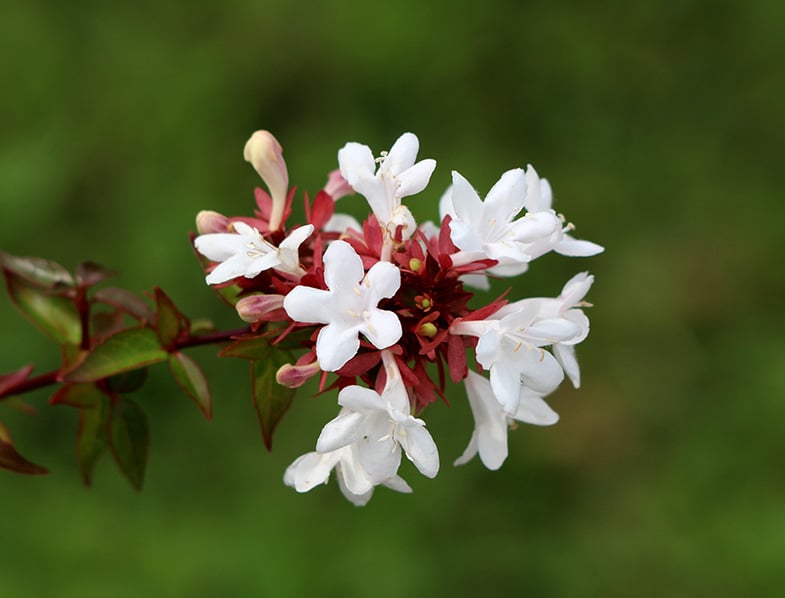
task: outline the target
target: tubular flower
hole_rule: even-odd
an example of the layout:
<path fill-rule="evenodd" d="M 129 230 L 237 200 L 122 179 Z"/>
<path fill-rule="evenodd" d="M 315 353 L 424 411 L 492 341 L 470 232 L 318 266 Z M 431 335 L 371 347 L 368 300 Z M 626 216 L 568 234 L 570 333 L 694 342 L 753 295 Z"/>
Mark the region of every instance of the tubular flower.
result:
<path fill-rule="evenodd" d="M 464 464 L 478 454 L 484 466 L 497 470 L 508 456 L 508 430 L 516 421 L 549 426 L 559 419 L 544 400 L 567 376 L 577 388 L 581 378 L 574 347 L 589 335 L 585 298 L 594 278 L 586 272 L 570 278 L 557 297 L 508 298 L 506 293 L 475 308 L 476 299 L 468 287 L 489 288 L 488 277 L 518 276 L 536 258 L 549 251 L 578 256 L 599 253 L 601 246 L 569 237 L 572 226 L 553 210 L 550 186 L 532 167 L 507 169 L 483 200 L 463 176 L 454 171 L 451 185 L 440 201 L 441 221 L 417 223 L 402 199 L 425 191 L 436 164 L 432 159 L 417 161 L 419 142 L 413 133 L 405 133 L 377 159 L 366 145 L 350 142 L 338 151 L 338 170 L 331 170 L 326 184 L 312 200 L 304 193 L 305 226 L 287 227 L 295 191 L 291 189 L 280 145 L 269 133 L 260 130 L 249 139 L 245 153 L 271 191 L 255 190 L 257 208 L 251 216 L 228 216 L 203 210 L 197 218 L 196 250 L 204 257 L 206 278 L 249 326 L 224 353 L 252 359 L 255 382 L 272 383 L 256 395 L 258 414 L 267 441 L 294 389 L 316 379 L 320 394 L 337 393 L 338 415 L 324 425 L 312 451 L 295 458 L 284 474 L 284 483 L 303 494 L 334 476 L 343 495 L 356 506 L 367 504 L 378 485 L 405 493 L 413 491 L 398 473 L 405 456 L 424 477 L 433 478 L 440 468 L 440 455 L 422 415 L 431 404 L 447 399 L 448 380 L 464 384 L 475 426 L 469 445 L 455 464 Z M 364 222 L 335 211 L 336 200 L 354 192 L 364 196 L 371 210 Z"/>

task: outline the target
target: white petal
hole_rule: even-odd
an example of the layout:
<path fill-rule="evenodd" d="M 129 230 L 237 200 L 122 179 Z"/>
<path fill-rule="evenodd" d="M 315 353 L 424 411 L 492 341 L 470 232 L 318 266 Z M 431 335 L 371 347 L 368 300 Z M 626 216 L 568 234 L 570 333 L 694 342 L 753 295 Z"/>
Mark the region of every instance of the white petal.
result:
<path fill-rule="evenodd" d="M 575 338 L 581 334 L 581 327 L 574 322 L 562 317 L 550 318 L 537 321 L 526 330 L 526 335 L 537 339 L 541 339 L 542 344 L 546 345 L 569 340 Z"/>
<path fill-rule="evenodd" d="M 484 203 L 486 219 L 496 219 L 499 223 L 509 222 L 521 211 L 526 195 L 526 178 L 523 169 L 517 168 L 505 172 L 487 194 Z"/>
<path fill-rule="evenodd" d="M 194 240 L 194 245 L 197 251 L 212 261 L 221 262 L 226 260 L 238 253 L 244 251 L 247 240 L 242 235 L 230 233 L 213 233 L 198 236 Z"/>
<path fill-rule="evenodd" d="M 245 275 L 250 260 L 245 255 L 236 255 L 224 261 L 217 266 L 207 275 L 206 280 L 207 284 L 219 284 Z"/>
<path fill-rule="evenodd" d="M 358 221 L 352 216 L 345 214 L 336 213 L 327 221 L 322 230 L 326 232 L 335 232 L 344 233 L 349 229 L 353 229 L 357 231 L 362 231 L 362 227 Z"/>
<path fill-rule="evenodd" d="M 282 250 L 286 249 L 288 250 L 297 251 L 300 245 L 312 234 L 314 229 L 313 225 L 310 224 L 301 226 L 291 231 L 287 238 L 282 241 L 278 247 Z"/>
<path fill-rule="evenodd" d="M 381 298 L 389 298 L 393 297 L 400 287 L 400 283 L 401 279 L 398 267 L 389 262 L 378 262 L 370 268 L 363 283 L 368 290 L 366 291 L 374 308 Z"/>
<path fill-rule="evenodd" d="M 516 364 L 512 364 L 506 360 L 498 360 L 490 369 L 490 382 L 496 399 L 506 413 L 515 413 L 517 409 L 519 400 L 521 381 L 521 376 Z M 529 351 L 522 351 L 522 353 L 529 353 Z"/>
<path fill-rule="evenodd" d="M 339 483 L 351 494 L 360 497 L 373 491 L 374 484 L 369 478 L 361 466 L 355 445 L 340 449 L 341 460 L 336 467 L 336 472 L 339 477 Z M 345 492 L 344 493 L 347 497 L 354 502 Z M 365 504 L 363 503 L 354 503 L 357 504 Z"/>
<path fill-rule="evenodd" d="M 353 493 L 347 486 L 343 472 L 343 468 L 339 466 L 337 476 L 339 487 L 345 498 L 351 502 L 356 506 L 364 506 L 369 502 L 372 497 L 374 489 L 373 486 L 366 492 L 359 494 Z"/>
<path fill-rule="evenodd" d="M 297 322 L 308 323 L 329 323 L 333 315 L 330 302 L 331 292 L 304 286 L 297 286 L 286 295 L 283 301 L 283 307 L 291 319 Z"/>
<path fill-rule="evenodd" d="M 541 180 L 533 166 L 529 164 L 526 171 L 527 193 L 526 192 L 525 206 L 528 212 L 532 213 L 546 210 L 550 208 L 543 199 L 541 184 Z M 550 187 L 548 184 L 548 189 L 550 192 Z"/>
<path fill-rule="evenodd" d="M 363 279 L 364 270 L 361 259 L 352 247 L 344 241 L 338 240 L 330 244 L 323 257 L 325 269 L 324 275 L 326 284 L 330 290 L 351 289 Z"/>
<path fill-rule="evenodd" d="M 419 139 L 412 133 L 408 132 L 403 134 L 398 138 L 390 149 L 383 163 L 383 168 L 390 171 L 396 177 L 401 173 L 414 165 L 419 149 Z"/>
<path fill-rule="evenodd" d="M 404 479 L 397 475 L 396 475 L 383 482 L 383 485 L 389 488 L 398 492 L 405 493 L 412 493 L 412 489 Z"/>
<path fill-rule="evenodd" d="M 568 235 L 564 235 L 563 239 L 553 248 L 555 252 L 568 257 L 586 257 L 596 255 L 604 251 L 604 247 L 590 241 L 574 239 Z"/>
<path fill-rule="evenodd" d="M 514 222 L 513 229 L 515 240 L 524 243 L 531 243 L 550 236 L 561 227 L 561 222 L 553 211 L 540 211 L 542 212 L 529 213 Z"/>
<path fill-rule="evenodd" d="M 440 219 L 443 220 L 448 215 L 454 220 L 456 216 L 452 200 L 452 184 L 445 191 L 439 201 L 439 211 Z"/>
<path fill-rule="evenodd" d="M 287 468 L 284 477 L 285 484 L 296 489 L 297 492 L 306 492 L 316 486 L 327 482 L 330 473 L 338 459 L 336 454 L 325 455 L 313 452 L 301 456 Z"/>
<path fill-rule="evenodd" d="M 466 179 L 456 171 L 452 171 L 452 178 L 453 182 L 451 198 L 456 218 L 457 219 L 468 225 L 479 226 L 483 215 L 482 210 L 482 203 L 480 198 L 476 191 Z"/>
<path fill-rule="evenodd" d="M 453 462 L 455 466 L 463 465 L 467 463 L 477 454 L 478 450 L 478 440 L 477 438 L 478 434 L 476 428 L 473 432 L 468 445 L 460 457 Z"/>
<path fill-rule="evenodd" d="M 378 413 L 368 417 L 363 428 L 363 435 L 355 444 L 361 466 L 371 480 L 375 483 L 380 483 L 396 474 L 401 460 L 401 448 L 392 436 L 393 429 L 387 413 Z"/>
<path fill-rule="evenodd" d="M 361 428 L 366 416 L 361 413 L 347 410 L 339 415 L 324 426 L 317 441 L 316 448 L 317 452 L 322 453 L 329 453 L 352 443 L 362 436 L 363 432 Z"/>
<path fill-rule="evenodd" d="M 490 382 L 481 375 L 470 371 L 465 380 L 467 395 L 475 421 L 475 433 L 473 437 L 475 454 L 479 451 L 481 460 L 488 469 L 495 470 L 501 467 L 508 454 L 507 441 L 507 432 L 508 428 L 507 415 L 500 406 L 493 393 Z"/>
<path fill-rule="evenodd" d="M 338 159 L 341 175 L 353 188 L 359 177 L 373 177 L 376 166 L 373 154 L 370 148 L 367 145 L 351 142 L 345 145 L 338 153 Z"/>
<path fill-rule="evenodd" d="M 553 346 L 553 354 L 576 389 L 580 387 L 580 370 L 575 353 L 575 349 L 573 345 L 564 345 L 558 344 Z"/>
<path fill-rule="evenodd" d="M 357 385 L 353 385 L 343 388 L 340 392 L 338 398 L 339 405 L 346 407 L 355 411 L 373 411 L 385 409 L 385 404 L 380 395 L 371 389 Z"/>
<path fill-rule="evenodd" d="M 379 349 L 384 349 L 389 347 L 398 342 L 402 335 L 402 327 L 400 321 L 395 313 L 388 311 L 376 309 L 372 309 L 369 313 L 366 323 L 362 328 L 362 332 L 375 347 Z"/>
<path fill-rule="evenodd" d="M 436 161 L 432 159 L 425 159 L 412 166 L 404 171 L 396 177 L 399 184 L 396 194 L 397 197 L 405 197 L 417 194 L 423 190 L 428 184 L 436 165 Z"/>
<path fill-rule="evenodd" d="M 594 277 L 586 272 L 582 272 L 571 278 L 564 286 L 560 295 L 560 298 L 566 306 L 572 307 L 582 300 L 589 290 L 593 283 Z"/>
<path fill-rule="evenodd" d="M 437 447 L 432 437 L 423 424 L 419 423 L 412 423 L 417 420 L 411 417 L 410 423 L 404 424 L 405 433 L 401 438 L 401 443 L 405 451 L 406 455 L 415 465 L 420 472 L 427 477 L 432 478 L 437 475 L 439 468 L 439 457 Z"/>
<path fill-rule="evenodd" d="M 564 377 L 564 372 L 556 359 L 548 352 L 542 349 L 533 349 L 526 351 L 522 351 L 520 366 L 521 368 L 521 379 L 527 386 L 536 391 L 543 394 L 548 394 L 558 387 Z"/>
<path fill-rule="evenodd" d="M 355 356 L 360 346 L 357 327 L 347 327 L 338 323 L 331 323 L 321 329 L 317 337 L 316 350 L 318 361 L 321 369 L 325 371 L 335 371 L 339 369 Z"/>
<path fill-rule="evenodd" d="M 517 412 L 512 416 L 517 420 L 526 423 L 543 426 L 553 425 L 558 422 L 559 416 L 538 394 L 524 387 L 521 394 L 521 398 Z"/>

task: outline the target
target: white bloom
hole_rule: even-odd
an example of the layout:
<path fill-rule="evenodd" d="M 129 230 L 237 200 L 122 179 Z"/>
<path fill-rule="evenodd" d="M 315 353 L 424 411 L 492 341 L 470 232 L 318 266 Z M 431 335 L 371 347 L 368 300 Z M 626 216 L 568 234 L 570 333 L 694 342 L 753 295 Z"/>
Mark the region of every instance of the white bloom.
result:
<path fill-rule="evenodd" d="M 255 132 L 249 139 L 244 148 L 244 159 L 251 163 L 268 187 L 272 202 L 272 211 L 270 215 L 269 228 L 272 232 L 279 229 L 284 212 L 288 188 L 288 174 L 286 164 L 282 155 L 282 147 L 273 135 L 267 131 L 261 130 Z"/>
<path fill-rule="evenodd" d="M 552 392 L 563 380 L 564 372 L 556 358 L 542 347 L 578 338 L 583 332 L 580 326 L 565 317 L 543 317 L 543 302 L 537 299 L 520 302 L 500 315 L 494 314 L 491 318 L 481 321 L 463 321 L 455 323 L 450 330 L 455 334 L 467 334 L 480 337 L 476 348 L 476 358 L 483 368 L 490 371 L 490 382 L 497 399 L 507 413 L 516 414 L 520 399 L 520 389 L 522 384 L 543 395 Z"/>
<path fill-rule="evenodd" d="M 354 386 L 345 387 L 339 395 L 339 404 L 345 408 L 336 418 L 324 426 L 316 445 L 317 452 L 331 452 L 350 445 L 356 448 L 360 465 L 375 485 L 395 476 L 401 461 L 401 448 L 422 474 L 432 478 L 439 472 L 439 458 L 437 448 L 423 421 L 411 415 L 408 395 L 399 374 L 395 375 L 388 379 L 382 395 L 369 388 Z"/>
<path fill-rule="evenodd" d="M 313 225 L 306 225 L 295 229 L 276 247 L 264 239 L 257 229 L 242 222 L 234 222 L 232 226 L 236 233 L 213 233 L 200 235 L 194 241 L 195 248 L 203 255 L 213 261 L 221 263 L 206 276 L 207 284 L 219 284 L 241 276 L 248 278 L 253 278 L 263 271 L 273 268 L 281 272 L 300 277 L 306 273 L 299 264 L 299 246 L 313 233 Z"/>
<path fill-rule="evenodd" d="M 401 205 L 401 198 L 419 193 L 427 186 L 436 164 L 434 160 L 428 159 L 415 163 L 419 147 L 418 137 L 411 133 L 403 133 L 388 152 L 384 152 L 376 161 L 369 146 L 353 142 L 348 143 L 337 153 L 341 174 L 354 190 L 365 197 L 381 227 L 391 232 L 399 225 L 404 225 L 404 238 L 411 236 L 416 227 L 413 217 L 407 208 Z"/>
<path fill-rule="evenodd" d="M 343 241 L 334 241 L 324 253 L 324 278 L 329 291 L 299 285 L 291 290 L 284 300 L 283 306 L 290 318 L 298 322 L 327 324 L 319 332 L 316 345 L 316 353 L 321 368 L 325 371 L 337 371 L 358 352 L 360 342 L 358 336 L 361 332 L 375 347 L 381 349 L 391 346 L 400 339 L 402 332 L 400 321 L 395 313 L 377 308 L 377 304 L 384 298 L 391 298 L 397 291 L 400 285 L 400 270 L 390 262 L 377 262 L 365 275 L 361 259 L 350 245 Z"/>
<path fill-rule="evenodd" d="M 558 420 L 558 415 L 542 400 L 543 395 L 532 390 L 525 386 L 521 386 L 519 404 L 516 412 L 512 415 L 508 414 L 497 401 L 489 381 L 475 372 L 469 370 L 465 383 L 468 398 L 475 422 L 475 427 L 468 446 L 462 455 L 455 461 L 455 465 L 465 464 L 479 452 L 481 461 L 488 469 L 495 470 L 501 467 L 508 454 L 508 430 L 513 421 L 517 421 L 543 426 L 555 424 Z"/>

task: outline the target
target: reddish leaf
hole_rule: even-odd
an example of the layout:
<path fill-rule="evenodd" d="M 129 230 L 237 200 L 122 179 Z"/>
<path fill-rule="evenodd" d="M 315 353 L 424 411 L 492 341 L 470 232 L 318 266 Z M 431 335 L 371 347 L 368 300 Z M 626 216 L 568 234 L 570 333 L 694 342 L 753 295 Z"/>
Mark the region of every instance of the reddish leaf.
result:
<path fill-rule="evenodd" d="M 106 396 L 100 395 L 96 403 L 92 406 L 81 408 L 79 426 L 76 445 L 77 455 L 81 476 L 84 484 L 88 486 L 92 484 L 95 465 L 103 454 L 107 451 L 109 442 L 108 431 L 109 402 Z"/>
<path fill-rule="evenodd" d="M 189 330 L 190 325 L 187 319 L 177 308 L 171 299 L 162 289 L 155 287 L 155 294 L 157 322 L 157 332 L 163 347 L 171 347 L 182 332 Z"/>
<path fill-rule="evenodd" d="M 7 469 L 19 473 L 31 475 L 47 474 L 48 470 L 29 461 L 23 457 L 16 451 L 9 433 L 2 423 L 0 423 L 0 468 Z"/>
<path fill-rule="evenodd" d="M 55 262 L 41 258 L 31 257 L 18 257 L 0 252 L 0 265 L 4 269 L 14 273 L 20 277 L 33 284 L 51 289 L 57 287 L 71 287 L 75 284 L 73 278 L 66 268 Z"/>
<path fill-rule="evenodd" d="M 116 275 L 116 273 L 105 268 L 100 265 L 89 261 L 78 264 L 76 271 L 76 278 L 77 284 L 81 287 L 88 287 L 93 286 L 111 277 Z"/>
<path fill-rule="evenodd" d="M 282 351 L 270 350 L 267 358 L 251 362 L 252 388 L 253 398 L 265 445 L 269 451 L 272 447 L 272 438 L 274 431 L 293 401 L 295 394 L 295 390 L 280 385 L 276 382 L 275 375 L 278 368 L 291 360 L 291 356 Z"/>
<path fill-rule="evenodd" d="M 212 405 L 211 396 L 208 384 L 203 372 L 196 362 L 186 355 L 179 352 L 171 354 L 169 362 L 171 372 L 176 382 L 181 388 L 197 405 L 208 420 L 212 418 Z"/>
<path fill-rule="evenodd" d="M 219 357 L 229 357 L 254 360 L 263 360 L 270 354 L 270 339 L 265 336 L 251 336 L 238 339 L 223 349 L 219 353 Z"/>
<path fill-rule="evenodd" d="M 19 384 L 27 379 L 32 371 L 34 366 L 30 364 L 14 372 L 6 374 L 0 375 L 0 397 L 12 389 Z"/>
<path fill-rule="evenodd" d="M 7 289 L 13 302 L 22 312 L 29 319 L 43 332 L 60 344 L 79 344 L 81 340 L 81 321 L 77 310 L 73 302 L 66 297 L 53 294 L 48 290 L 29 282 L 20 276 L 8 270 L 4 270 Z"/>
<path fill-rule="evenodd" d="M 109 439 L 111 451 L 119 468 L 135 489 L 141 490 L 143 485 L 149 444 L 149 435 L 147 417 L 139 405 L 130 399 L 124 398 L 112 406 L 109 417 Z"/>
<path fill-rule="evenodd" d="M 110 337 L 96 347 L 84 357 L 80 364 L 61 377 L 64 382 L 92 382 L 127 371 L 137 369 L 147 365 L 168 360 L 168 353 L 162 348 L 155 332 L 148 328 L 132 328 L 120 332 Z"/>
<path fill-rule="evenodd" d="M 125 289 L 117 287 L 109 287 L 97 291 L 93 296 L 94 300 L 117 308 L 127 313 L 136 319 L 145 322 L 153 322 L 155 318 L 153 311 L 145 301 L 140 297 Z"/>
<path fill-rule="evenodd" d="M 93 383 L 85 383 L 83 384 L 66 384 L 56 391 L 53 396 L 49 399 L 50 404 L 62 404 L 80 408 L 90 408 L 100 404 L 104 397 L 103 393 Z"/>

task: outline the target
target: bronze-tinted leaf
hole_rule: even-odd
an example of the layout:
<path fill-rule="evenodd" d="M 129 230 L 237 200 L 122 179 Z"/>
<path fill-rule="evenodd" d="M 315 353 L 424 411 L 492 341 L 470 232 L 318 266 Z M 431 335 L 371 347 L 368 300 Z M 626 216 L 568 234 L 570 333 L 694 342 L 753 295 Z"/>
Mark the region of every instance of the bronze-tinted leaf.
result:
<path fill-rule="evenodd" d="M 33 370 L 33 365 L 31 364 L 18 369 L 19 370 L 6 374 L 0 375 L 0 396 L 3 395 L 28 378 L 28 377 Z"/>
<path fill-rule="evenodd" d="M 171 354 L 169 362 L 171 372 L 176 382 L 182 389 L 197 405 L 208 420 L 212 418 L 212 405 L 211 396 L 208 383 L 201 368 L 188 356 L 179 352 Z"/>
<path fill-rule="evenodd" d="M 0 422 L 0 468 L 7 469 L 19 473 L 31 475 L 47 474 L 48 470 L 31 462 L 20 455 L 15 448 L 10 435 L 4 425 Z"/>
<path fill-rule="evenodd" d="M 127 398 L 123 398 L 111 407 L 109 419 L 109 439 L 111 451 L 119 468 L 135 489 L 141 490 L 143 485 L 149 444 L 149 433 L 146 415 L 138 404 Z"/>
<path fill-rule="evenodd" d="M 76 271 L 76 278 L 77 284 L 81 287 L 88 287 L 93 286 L 117 274 L 107 269 L 100 265 L 89 261 L 78 264 Z"/>
<path fill-rule="evenodd" d="M 273 433 L 293 401 L 295 394 L 295 390 L 283 386 L 277 383 L 275 376 L 279 367 L 291 361 L 291 356 L 286 352 L 270 349 L 266 358 L 251 363 L 252 386 L 253 399 L 266 448 L 271 451 Z"/>
<path fill-rule="evenodd" d="M 156 286 L 155 291 L 157 332 L 163 347 L 171 347 L 182 332 L 189 330 L 190 325 L 187 319 L 177 308 L 169 296 L 161 289 Z"/>
<path fill-rule="evenodd" d="M 93 383 L 83 383 L 81 384 L 65 384 L 56 391 L 49 400 L 50 404 L 62 404 L 80 408 L 85 408 L 94 407 L 99 404 L 104 400 L 104 395 Z"/>
<path fill-rule="evenodd" d="M 101 393 L 94 405 L 85 407 L 81 409 L 76 445 L 77 455 L 81 476 L 84 484 L 88 486 L 92 484 L 94 469 L 97 462 L 106 451 L 109 443 L 108 432 L 109 400 Z"/>
<path fill-rule="evenodd" d="M 31 283 L 48 288 L 63 287 L 72 287 L 74 283 L 73 277 L 65 267 L 53 261 L 35 257 L 18 257 L 0 252 L 0 265 L 4 269 L 14 273 Z"/>
<path fill-rule="evenodd" d="M 98 290 L 93 296 L 94 300 L 120 309 L 136 319 L 145 322 L 152 322 L 156 319 L 153 311 L 144 299 L 125 289 L 117 287 L 109 287 Z"/>

